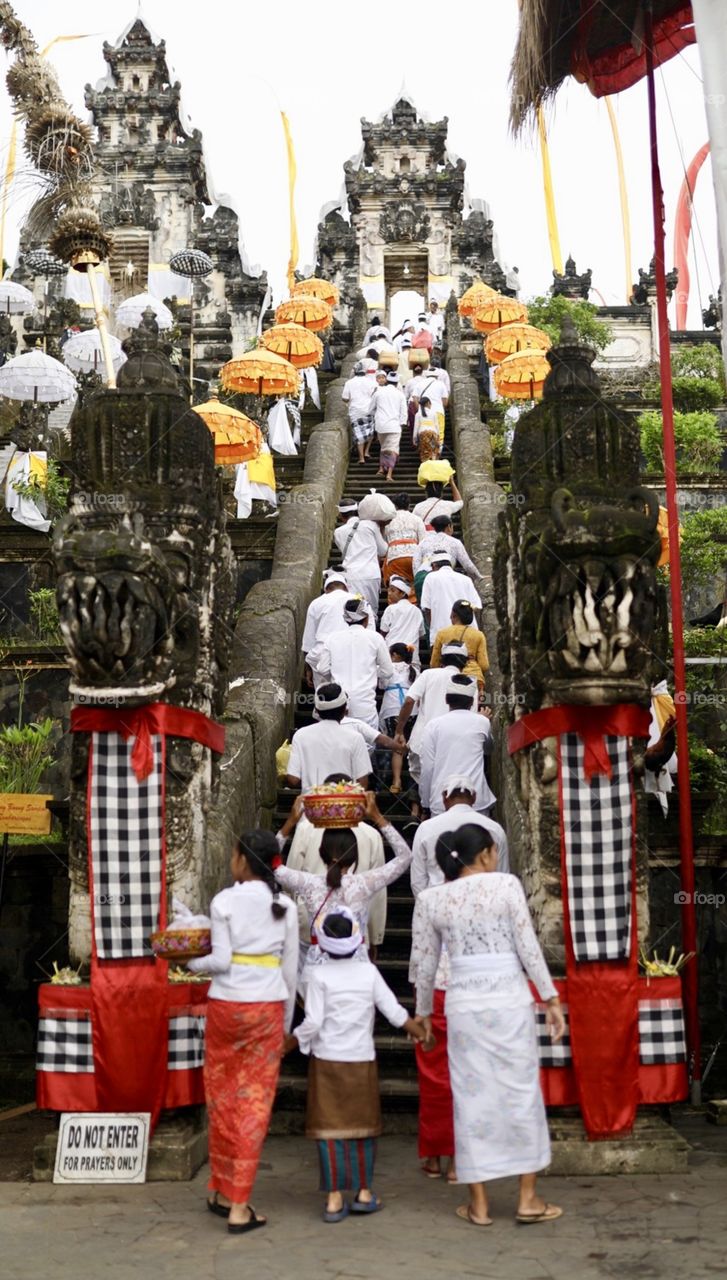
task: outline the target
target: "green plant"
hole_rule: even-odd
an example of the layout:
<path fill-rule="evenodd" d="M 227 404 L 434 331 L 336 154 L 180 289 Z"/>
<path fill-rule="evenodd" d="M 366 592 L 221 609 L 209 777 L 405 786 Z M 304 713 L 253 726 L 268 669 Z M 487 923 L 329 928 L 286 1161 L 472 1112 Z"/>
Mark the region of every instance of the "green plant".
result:
<path fill-rule="evenodd" d="M 712 409 L 724 400 L 724 390 L 722 385 L 715 379 L 696 377 L 678 376 L 673 378 L 672 387 L 673 403 L 676 410 L 686 413 Z"/>
<path fill-rule="evenodd" d="M 558 344 L 563 319 L 568 314 L 572 319 L 579 338 L 600 353 L 608 346 L 612 339 L 612 329 L 608 323 L 599 319 L 597 315 L 597 308 L 585 300 L 574 300 L 562 296 L 548 297 L 538 296 L 528 302 L 528 322 L 548 333 L 553 343 Z"/>
<path fill-rule="evenodd" d="M 681 561 L 685 590 L 711 584 L 715 577 L 727 571 L 727 505 L 721 507 L 693 513 L 684 517 L 681 523 Z"/>
<path fill-rule="evenodd" d="M 705 627 L 690 627 L 684 631 L 684 647 L 686 657 L 711 657 L 727 659 L 727 628 Z"/>
<path fill-rule="evenodd" d="M 26 481 L 15 481 L 13 487 L 20 496 L 35 501 L 52 521 L 66 512 L 68 504 L 68 495 L 70 487 L 70 480 L 62 475 L 57 462 L 49 458 L 45 476 L 41 479 L 34 475 Z"/>
<path fill-rule="evenodd" d="M 56 643 L 60 641 L 61 636 L 58 610 L 56 600 L 55 591 L 49 588 L 40 588 L 28 594 L 32 626 L 38 639 L 47 643 Z"/>
<path fill-rule="evenodd" d="M 693 792 L 723 795 L 727 787 L 727 762 L 723 755 L 711 749 L 698 736 L 690 735 L 689 745 L 690 781 Z"/>
<path fill-rule="evenodd" d="M 674 415 L 674 429 L 678 474 L 693 473 L 705 474 L 718 472 L 724 446 L 715 415 L 711 413 L 676 413 Z M 651 410 L 640 414 L 637 420 L 641 435 L 641 448 L 648 470 L 662 472 L 664 468 L 662 415 L 659 411 Z"/>
<path fill-rule="evenodd" d="M 8 726 L 0 729 L 0 791 L 16 793 L 33 793 L 38 791 L 42 775 L 55 758 L 50 739 L 55 725 L 53 719 L 47 718 L 42 721 L 21 726 Z"/>
<path fill-rule="evenodd" d="M 715 380 L 724 388 L 724 367 L 719 350 L 711 342 L 697 345 L 676 346 L 672 348 L 671 363 L 673 376 Z"/>

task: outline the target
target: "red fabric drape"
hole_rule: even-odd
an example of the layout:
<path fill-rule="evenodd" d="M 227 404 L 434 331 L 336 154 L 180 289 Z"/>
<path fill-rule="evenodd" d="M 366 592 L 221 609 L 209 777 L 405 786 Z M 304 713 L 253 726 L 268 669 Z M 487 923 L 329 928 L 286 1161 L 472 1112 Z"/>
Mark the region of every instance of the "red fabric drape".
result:
<path fill-rule="evenodd" d="M 623 40 L 589 53 L 588 46 L 594 24 L 600 15 L 598 6 L 591 0 L 581 0 L 581 13 L 571 54 L 571 74 L 578 80 L 585 83 L 596 98 L 617 93 L 630 87 L 644 77 L 647 71 L 643 36 L 631 31 L 625 18 L 623 24 Z M 673 10 L 654 20 L 654 65 L 658 67 L 696 41 L 691 4 L 680 0 L 674 0 Z M 629 22 L 633 19 L 637 7 L 632 5 L 629 11 Z"/>
<path fill-rule="evenodd" d="M 674 241 L 674 264 L 678 274 L 678 282 L 676 300 L 676 330 L 686 330 L 690 283 L 688 252 L 692 221 L 693 196 L 699 172 L 710 150 L 710 143 L 706 142 L 698 151 L 692 160 L 686 172 L 679 194 L 675 218 Z"/>
<path fill-rule="evenodd" d="M 632 900 L 631 953 L 627 961 L 577 962 L 574 955 L 570 925 L 567 881 L 565 836 L 563 825 L 562 774 L 559 751 L 559 780 L 561 819 L 561 863 L 569 1018 L 572 1058 L 584 1126 L 589 1139 L 603 1139 L 632 1131 L 639 1099 L 638 1080 L 639 1068 L 637 930 L 635 876 L 635 799 L 632 785 Z"/>

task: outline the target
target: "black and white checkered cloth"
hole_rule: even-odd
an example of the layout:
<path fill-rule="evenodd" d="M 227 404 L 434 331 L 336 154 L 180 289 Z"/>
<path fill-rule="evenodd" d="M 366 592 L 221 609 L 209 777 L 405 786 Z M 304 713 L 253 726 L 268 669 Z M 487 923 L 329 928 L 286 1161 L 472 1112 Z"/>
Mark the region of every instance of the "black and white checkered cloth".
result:
<path fill-rule="evenodd" d="M 673 1063 L 686 1061 L 686 1038 L 682 1003 L 678 1000 L 639 1000 L 639 1024 L 640 1060 L 643 1065 Z"/>
<path fill-rule="evenodd" d="M 170 1018 L 168 1041 L 168 1070 L 187 1070 L 202 1067 L 204 1062 L 204 1049 L 205 1017 L 191 1014 L 182 1014 Z"/>
<path fill-rule="evenodd" d="M 68 1018 L 42 1017 L 39 1021 L 36 1066 L 37 1071 L 72 1073 L 93 1073 L 94 1069 L 91 1023 L 89 1018 Z"/>
<path fill-rule="evenodd" d="M 92 736 L 92 767 L 90 816 L 93 882 L 93 916 L 97 957 L 118 959 L 150 955 L 149 936 L 158 925 L 162 875 L 162 785 L 163 743 L 159 734 L 151 737 L 155 766 L 148 778 L 139 784 L 132 769 L 131 756 L 134 739 L 124 740 L 119 734 L 94 732 Z"/>
<path fill-rule="evenodd" d="M 568 733 L 561 736 L 561 760 L 563 809 L 562 820 L 565 842 L 568 897 L 572 943 L 576 962 L 627 959 L 630 953 L 632 918 L 632 783 L 628 737 L 606 735 L 605 740 L 612 767 L 612 778 L 596 773 L 589 783 L 583 778 L 584 746 L 578 734 Z"/>
<path fill-rule="evenodd" d="M 546 1022 L 546 1006 L 536 1002 L 535 1009 L 537 1038 L 539 1059 L 541 1068 L 569 1066 L 572 1061 L 568 1011 L 568 1006 L 564 1004 L 561 1007 L 566 1026 L 564 1034 L 561 1040 L 553 1043 Z"/>
<path fill-rule="evenodd" d="M 639 1017 L 640 1060 L 643 1065 L 680 1063 L 686 1061 L 686 1041 L 682 1002 L 678 1000 L 640 1000 L 638 1005 Z M 561 1005 L 566 1024 L 566 1030 L 561 1041 L 553 1044 L 546 1023 L 546 1006 L 536 1002 L 535 1009 L 538 1051 L 541 1068 L 565 1067 L 571 1065 L 572 1060 L 568 1011 L 567 1005 Z"/>
<path fill-rule="evenodd" d="M 39 1020 L 36 1070 L 60 1073 L 94 1073 L 94 1066 L 92 1039 L 92 1025 L 89 1017 L 46 1017 Z M 168 1040 L 168 1070 L 188 1070 L 202 1068 L 204 1060 L 205 1017 L 187 1013 L 171 1017 L 169 1021 Z"/>

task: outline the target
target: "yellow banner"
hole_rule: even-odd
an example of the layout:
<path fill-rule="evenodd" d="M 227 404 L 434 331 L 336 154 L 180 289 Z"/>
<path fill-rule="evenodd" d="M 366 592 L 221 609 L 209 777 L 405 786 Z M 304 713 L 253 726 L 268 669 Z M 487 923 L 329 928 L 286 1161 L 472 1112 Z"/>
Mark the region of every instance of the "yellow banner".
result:
<path fill-rule="evenodd" d="M 617 163 L 624 246 L 624 252 L 626 279 L 625 302 L 630 301 L 633 284 L 633 279 L 631 253 L 631 237 L 629 205 L 622 150 L 617 122 L 610 97 L 605 95 L 604 99 L 607 109 L 613 137 Z"/>
<path fill-rule="evenodd" d="M 545 122 L 542 108 L 538 108 L 537 117 L 541 151 L 545 203 L 548 232 L 553 268 L 559 274 L 563 275 L 563 263 L 558 230 L 551 169 Z"/>
<path fill-rule="evenodd" d="M 295 282 L 295 271 L 299 257 L 299 246 L 294 197 L 297 171 L 292 136 L 288 119 L 285 113 L 281 111 L 281 116 L 286 144 L 288 164 L 289 196 L 290 226 L 290 256 L 288 266 L 288 286 L 291 290 Z"/>

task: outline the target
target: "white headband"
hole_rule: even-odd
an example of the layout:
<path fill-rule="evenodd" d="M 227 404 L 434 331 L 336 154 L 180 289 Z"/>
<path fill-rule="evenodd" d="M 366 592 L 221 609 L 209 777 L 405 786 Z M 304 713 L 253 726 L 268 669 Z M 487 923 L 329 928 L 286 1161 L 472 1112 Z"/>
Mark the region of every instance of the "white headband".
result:
<path fill-rule="evenodd" d="M 477 796 L 477 788 L 472 779 L 465 775 L 452 775 L 446 781 L 443 788 L 443 794 L 446 798 L 457 792 L 465 793 L 473 796 Z"/>
<path fill-rule="evenodd" d="M 358 922 L 349 909 L 344 906 L 340 906 L 333 909 L 324 916 L 319 915 L 314 923 L 314 932 L 320 949 L 329 954 L 339 957 L 346 957 L 353 954 L 363 942 L 363 936 Z M 342 916 L 352 922 L 352 932 L 350 936 L 340 938 L 327 935 L 324 930 L 324 925 L 329 916 Z"/>
<path fill-rule="evenodd" d="M 323 696 L 321 691 L 330 686 L 319 686 L 319 688 L 314 695 L 314 708 L 319 711 L 335 710 L 345 706 L 348 701 L 348 695 L 346 691 L 342 689 L 336 698 L 328 699 Z"/>
<path fill-rule="evenodd" d="M 410 591 L 410 585 L 407 581 L 400 577 L 393 575 L 389 580 L 389 586 L 393 587 L 402 592 L 408 595 Z"/>
<path fill-rule="evenodd" d="M 368 617 L 366 604 L 362 597 L 350 597 L 344 608 L 344 618 L 347 623 L 354 623 L 362 621 Z M 355 602 L 356 608 L 354 609 L 348 607 Z"/>
<path fill-rule="evenodd" d="M 359 506 L 355 503 L 343 503 L 338 506 L 339 513 L 343 514 L 351 512 L 357 512 Z"/>

